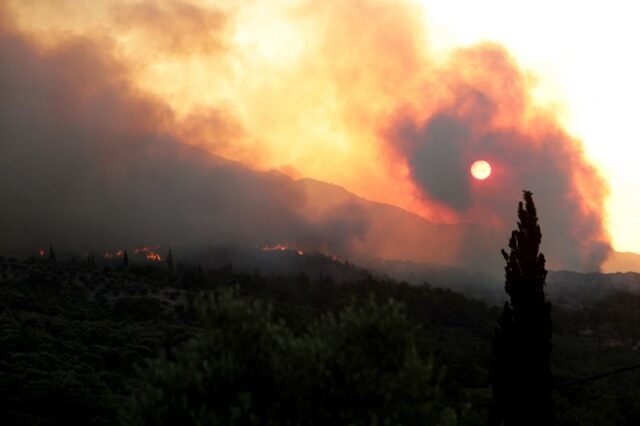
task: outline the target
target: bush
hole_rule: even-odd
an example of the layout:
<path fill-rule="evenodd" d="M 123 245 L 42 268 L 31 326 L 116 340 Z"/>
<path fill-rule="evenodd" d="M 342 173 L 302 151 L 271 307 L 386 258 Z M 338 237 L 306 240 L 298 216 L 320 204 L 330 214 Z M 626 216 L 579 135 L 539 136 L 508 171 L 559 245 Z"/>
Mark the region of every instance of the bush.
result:
<path fill-rule="evenodd" d="M 126 414 L 125 423 L 164 425 L 180 424 L 209 425 L 293 424 L 320 425 L 455 424 L 455 414 L 441 404 L 439 386 L 439 375 L 431 361 L 416 349 L 416 331 L 406 318 L 400 305 L 392 301 L 381 305 L 371 299 L 362 306 L 350 306 L 336 315 L 326 315 L 309 325 L 302 333 L 294 334 L 288 326 L 274 317 L 271 306 L 265 303 L 241 298 L 233 291 L 226 291 L 207 297 L 197 308 L 205 330 L 166 357 L 150 361 L 141 372 L 142 389 L 136 393 Z"/>

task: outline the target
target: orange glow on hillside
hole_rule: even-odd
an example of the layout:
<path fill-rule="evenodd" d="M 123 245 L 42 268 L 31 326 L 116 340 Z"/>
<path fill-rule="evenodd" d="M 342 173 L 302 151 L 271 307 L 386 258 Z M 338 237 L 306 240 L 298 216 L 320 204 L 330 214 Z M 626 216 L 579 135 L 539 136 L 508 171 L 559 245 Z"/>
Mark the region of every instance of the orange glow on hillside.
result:
<path fill-rule="evenodd" d="M 108 252 L 104 254 L 104 258 L 107 259 L 111 259 L 121 257 L 124 255 L 124 251 L 120 250 L 119 250 L 115 252 Z"/>
<path fill-rule="evenodd" d="M 152 261 L 162 261 L 162 257 L 157 252 L 161 246 L 157 245 L 152 247 L 148 246 L 138 247 L 133 250 L 134 254 L 144 254 L 146 259 Z"/>
<path fill-rule="evenodd" d="M 285 251 L 291 251 L 296 252 L 299 256 L 303 256 L 304 255 L 304 251 L 300 249 L 296 248 L 289 244 L 275 244 L 277 245 L 269 246 L 265 246 L 260 249 L 260 250 L 264 252 Z"/>
<path fill-rule="evenodd" d="M 503 47 L 488 42 L 440 53 L 431 46 L 421 3 L 413 0 L 385 0 L 273 2 L 222 2 L 214 0 L 154 1 L 113 0 L 97 4 L 44 0 L 36 3 L 8 0 L 7 9 L 17 29 L 35 40 L 44 51 L 61 44 L 91 40 L 113 69 L 114 84 L 123 78 L 158 105 L 157 119 L 152 126 L 158 132 L 261 171 L 276 170 L 295 178 L 305 177 L 335 183 L 367 199 L 393 204 L 437 222 L 476 222 L 505 229 L 511 226 L 512 205 L 525 185 L 537 182 L 531 170 L 549 165 L 563 186 L 557 199 L 570 200 L 570 236 L 585 244 L 583 257 L 600 260 L 603 254 L 592 254 L 587 246 L 594 242 L 606 250 L 610 240 L 605 228 L 604 201 L 608 187 L 586 159 L 580 143 L 563 129 L 553 109 L 534 102 L 535 79 Z M 432 150 L 439 147 L 425 143 L 433 129 L 446 129 L 459 151 L 442 155 L 456 158 L 453 179 L 443 179 L 447 185 L 455 179 L 463 192 L 444 195 Z M 469 163 L 484 157 L 492 166 L 492 185 L 470 184 Z"/>
<path fill-rule="evenodd" d="M 162 258 L 158 253 L 151 251 L 146 254 L 146 259 L 152 261 L 162 261 Z"/>

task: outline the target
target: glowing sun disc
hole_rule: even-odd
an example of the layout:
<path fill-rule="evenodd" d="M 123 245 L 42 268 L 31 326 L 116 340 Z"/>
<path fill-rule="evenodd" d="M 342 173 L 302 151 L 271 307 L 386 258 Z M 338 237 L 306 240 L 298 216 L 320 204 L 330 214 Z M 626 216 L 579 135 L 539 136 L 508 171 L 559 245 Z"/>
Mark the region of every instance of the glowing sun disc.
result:
<path fill-rule="evenodd" d="M 470 170 L 471 174 L 475 179 L 480 180 L 485 180 L 490 176 L 492 171 L 491 166 L 487 161 L 479 160 L 474 162 L 471 166 Z"/>

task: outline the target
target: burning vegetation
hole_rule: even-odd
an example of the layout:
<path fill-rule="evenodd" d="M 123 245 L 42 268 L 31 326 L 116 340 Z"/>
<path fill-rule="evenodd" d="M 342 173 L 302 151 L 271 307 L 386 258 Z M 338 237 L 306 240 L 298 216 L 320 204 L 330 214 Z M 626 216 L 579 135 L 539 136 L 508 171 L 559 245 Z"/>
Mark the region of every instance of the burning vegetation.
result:
<path fill-rule="evenodd" d="M 330 221 L 318 223 L 306 216 L 305 199 L 293 180 L 254 171 L 276 170 L 295 179 L 306 177 L 338 184 L 359 196 L 397 206 L 437 223 L 476 223 L 508 232 L 511 200 L 525 187 L 535 192 L 539 206 L 550 213 L 542 222 L 549 236 L 544 245 L 551 268 L 597 270 L 612 248 L 605 224 L 606 184 L 584 155 L 581 143 L 565 131 L 554 110 L 534 102 L 532 78 L 503 47 L 492 44 L 475 45 L 437 55 L 426 40 L 429 32 L 417 2 L 364 0 L 355 2 L 303 1 L 304 6 L 247 2 L 210 3 L 197 0 L 180 2 L 180 8 L 167 1 L 105 2 L 103 7 L 71 10 L 69 4 L 45 0 L 33 4 L 16 1 L 4 2 L 0 11 L 0 62 L 13 64 L 0 70 L 0 86 L 7 88 L 0 100 L 7 128 L 1 137 L 0 192 L 13 200 L 29 199 L 31 204 L 4 206 L 2 223 L 21 225 L 4 227 L 0 249 L 21 245 L 31 254 L 41 239 L 68 240 L 70 246 L 130 247 L 140 241 L 168 241 L 175 238 L 197 243 L 253 244 L 257 241 L 291 241 L 302 247 L 348 255 L 364 255 L 358 243 L 368 231 L 366 220 L 351 220 L 352 208 L 338 209 Z M 492 166 L 485 180 L 473 179 L 468 170 L 480 159 Z M 60 219 L 49 223 L 25 212 L 47 210 Z M 451 243 L 447 263 L 455 264 L 463 254 Z M 116 213 L 110 222 L 95 220 L 109 208 Z M 385 255 L 389 259 L 401 258 L 405 252 L 399 246 Z M 152 261 L 163 259 L 155 249 L 144 253 Z M 77 187 L 68 182 L 85 182 Z"/>
<path fill-rule="evenodd" d="M 288 244 L 284 243 L 286 244 L 278 244 L 271 246 L 265 246 L 260 249 L 260 250 L 264 252 L 285 251 L 289 251 L 296 252 L 299 256 L 303 256 L 305 254 L 303 250 L 297 248 L 292 245 Z"/>
<path fill-rule="evenodd" d="M 145 246 L 143 247 L 133 249 L 134 254 L 143 254 L 147 260 L 154 261 L 158 261 L 158 262 L 163 260 L 158 251 L 161 247 L 158 245 L 154 247 L 149 247 Z"/>
<path fill-rule="evenodd" d="M 160 245 L 152 247 L 146 246 L 132 249 L 133 254 L 143 258 L 149 261 L 155 262 L 159 262 L 163 261 L 163 257 L 159 253 Z M 118 250 L 113 252 L 106 252 L 103 256 L 105 260 L 109 260 L 117 258 L 122 258 L 126 251 L 124 250 Z"/>

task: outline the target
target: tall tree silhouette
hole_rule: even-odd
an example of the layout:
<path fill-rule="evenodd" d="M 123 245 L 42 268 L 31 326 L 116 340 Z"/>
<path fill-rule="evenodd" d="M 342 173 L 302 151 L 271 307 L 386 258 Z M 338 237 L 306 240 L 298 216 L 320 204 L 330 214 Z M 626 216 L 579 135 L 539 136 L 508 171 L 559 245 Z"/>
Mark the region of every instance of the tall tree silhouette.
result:
<path fill-rule="evenodd" d="M 545 268 L 545 256 L 539 252 L 541 240 L 541 232 L 531 191 L 524 191 L 524 202 L 519 203 L 517 229 L 513 231 L 509 243 L 509 253 L 502 249 L 502 254 L 506 262 L 505 270 L 506 274 L 505 289 L 509 299 L 504 306 L 493 341 L 493 353 L 491 379 L 494 398 L 489 425 L 553 425 L 555 420 L 550 390 L 552 379 L 550 367 L 551 335 L 550 303 L 545 300 L 544 288 L 547 272 Z"/>
<path fill-rule="evenodd" d="M 126 268 L 130 265 L 129 264 L 128 254 L 126 250 L 124 250 L 123 255 L 123 262 L 122 264 L 124 268 Z"/>
<path fill-rule="evenodd" d="M 52 243 L 50 243 L 49 252 L 49 256 L 50 260 L 55 262 L 56 260 L 56 255 L 54 250 L 53 247 Z"/>

